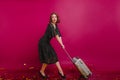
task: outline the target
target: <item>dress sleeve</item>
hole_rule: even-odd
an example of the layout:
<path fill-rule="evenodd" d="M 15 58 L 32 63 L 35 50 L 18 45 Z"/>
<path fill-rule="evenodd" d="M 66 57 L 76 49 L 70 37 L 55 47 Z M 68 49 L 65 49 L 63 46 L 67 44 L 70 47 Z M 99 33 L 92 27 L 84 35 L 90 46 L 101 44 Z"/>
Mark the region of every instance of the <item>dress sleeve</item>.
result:
<path fill-rule="evenodd" d="M 55 35 L 58 35 L 60 38 L 61 35 L 60 31 L 58 27 L 56 27 L 55 31 Z"/>
<path fill-rule="evenodd" d="M 61 34 L 57 26 L 56 25 L 56 29 L 55 30 L 53 26 L 52 28 L 52 32 L 50 33 L 52 33 L 52 37 L 55 37 L 57 34 L 60 38 Z"/>

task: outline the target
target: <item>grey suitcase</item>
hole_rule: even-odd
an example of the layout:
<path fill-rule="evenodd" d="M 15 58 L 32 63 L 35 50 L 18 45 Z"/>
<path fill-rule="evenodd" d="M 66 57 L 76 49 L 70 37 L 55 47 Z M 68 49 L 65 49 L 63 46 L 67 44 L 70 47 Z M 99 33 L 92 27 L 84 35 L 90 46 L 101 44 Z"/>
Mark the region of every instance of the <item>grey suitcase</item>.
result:
<path fill-rule="evenodd" d="M 87 79 L 91 74 L 92 76 L 92 73 L 85 63 L 84 63 L 82 59 L 75 57 L 72 58 L 66 50 L 65 48 L 64 50 L 65 52 L 70 59 L 75 65 L 80 72 L 84 77 L 85 78 Z"/>

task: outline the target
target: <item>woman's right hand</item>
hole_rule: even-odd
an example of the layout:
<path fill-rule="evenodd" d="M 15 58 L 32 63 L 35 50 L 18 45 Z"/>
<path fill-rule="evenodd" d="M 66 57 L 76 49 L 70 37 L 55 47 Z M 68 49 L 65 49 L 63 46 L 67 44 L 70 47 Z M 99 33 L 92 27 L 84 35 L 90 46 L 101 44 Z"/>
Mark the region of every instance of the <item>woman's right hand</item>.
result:
<path fill-rule="evenodd" d="M 62 45 L 62 48 L 65 49 L 65 47 L 66 46 Z"/>

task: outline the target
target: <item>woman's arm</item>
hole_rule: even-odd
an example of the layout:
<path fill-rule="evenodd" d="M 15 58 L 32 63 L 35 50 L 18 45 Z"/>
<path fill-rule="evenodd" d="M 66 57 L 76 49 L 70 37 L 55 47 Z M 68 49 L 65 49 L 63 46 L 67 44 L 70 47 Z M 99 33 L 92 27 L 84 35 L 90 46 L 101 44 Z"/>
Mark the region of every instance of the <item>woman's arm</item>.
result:
<path fill-rule="evenodd" d="M 65 48 L 63 44 L 61 36 L 60 38 L 59 35 L 57 35 L 55 36 L 58 42 L 59 42 L 63 49 Z"/>

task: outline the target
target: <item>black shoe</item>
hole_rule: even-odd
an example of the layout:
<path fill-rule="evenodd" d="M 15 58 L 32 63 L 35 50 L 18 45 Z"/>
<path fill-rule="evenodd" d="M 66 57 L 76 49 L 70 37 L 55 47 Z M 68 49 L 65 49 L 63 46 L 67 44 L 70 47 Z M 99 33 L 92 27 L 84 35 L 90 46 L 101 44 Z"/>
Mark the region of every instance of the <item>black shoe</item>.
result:
<path fill-rule="evenodd" d="M 62 79 L 66 79 L 66 76 L 61 74 L 59 71 L 58 73 Z"/>
<path fill-rule="evenodd" d="M 39 72 L 40 76 L 44 79 L 45 79 L 49 78 L 45 75 L 45 76 L 41 74 L 43 73 Z"/>

